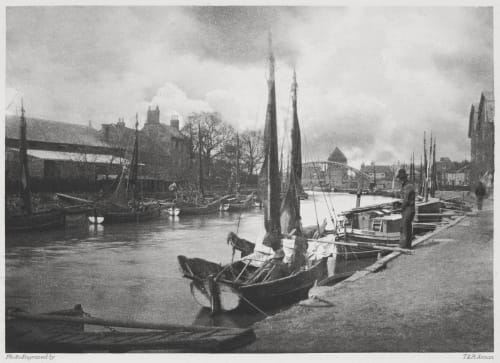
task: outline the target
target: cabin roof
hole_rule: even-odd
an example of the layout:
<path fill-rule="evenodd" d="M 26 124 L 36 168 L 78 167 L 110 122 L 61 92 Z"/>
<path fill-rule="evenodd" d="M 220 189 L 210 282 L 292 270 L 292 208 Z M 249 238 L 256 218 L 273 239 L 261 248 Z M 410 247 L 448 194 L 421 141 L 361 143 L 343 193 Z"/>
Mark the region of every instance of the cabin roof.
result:
<path fill-rule="evenodd" d="M 332 152 L 328 158 L 328 161 L 331 161 L 343 163 L 347 163 L 347 159 L 343 152 L 337 147 L 336 146 L 333 152 Z"/>
<path fill-rule="evenodd" d="M 100 133 L 91 127 L 80 125 L 56 121 L 52 121 L 48 120 L 30 117 L 26 117 L 27 131 L 27 140 L 51 143 L 55 143 L 79 145 L 102 147 L 112 147 L 103 141 Z M 19 139 L 20 135 L 20 116 L 8 115 L 4 118 L 6 123 L 5 137 L 12 139 Z"/>

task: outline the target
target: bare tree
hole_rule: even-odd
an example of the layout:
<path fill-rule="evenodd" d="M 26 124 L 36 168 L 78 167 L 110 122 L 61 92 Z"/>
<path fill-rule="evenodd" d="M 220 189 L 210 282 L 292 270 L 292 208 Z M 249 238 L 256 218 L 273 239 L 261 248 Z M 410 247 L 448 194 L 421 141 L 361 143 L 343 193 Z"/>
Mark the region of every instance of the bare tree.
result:
<path fill-rule="evenodd" d="M 184 133 L 192 142 L 192 155 L 196 155 L 200 147 L 204 162 L 204 174 L 208 177 L 212 179 L 212 167 L 215 159 L 222 156 L 225 150 L 225 146 L 233 138 L 234 130 L 232 126 L 222 120 L 219 114 L 214 112 L 192 113 L 188 118 L 188 121 L 182 129 Z M 200 133 L 195 132 L 200 125 Z"/>
<path fill-rule="evenodd" d="M 263 160 L 263 136 L 261 131 L 251 130 L 247 130 L 240 135 L 240 142 L 242 163 L 246 168 L 250 177 Z"/>

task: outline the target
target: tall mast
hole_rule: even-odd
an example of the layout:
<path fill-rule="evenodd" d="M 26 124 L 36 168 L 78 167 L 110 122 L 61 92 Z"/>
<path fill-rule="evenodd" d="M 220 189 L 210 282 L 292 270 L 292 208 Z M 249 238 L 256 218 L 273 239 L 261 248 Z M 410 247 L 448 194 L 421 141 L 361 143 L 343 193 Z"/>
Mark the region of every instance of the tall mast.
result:
<path fill-rule="evenodd" d="M 199 189 L 202 196 L 204 195 L 203 182 L 203 177 L 202 158 L 202 152 L 201 147 L 202 149 L 202 138 L 201 131 L 200 120 L 198 120 L 198 147 L 199 167 Z"/>
<path fill-rule="evenodd" d="M 269 35 L 269 71 L 267 83 L 268 83 L 268 98 L 265 127 L 264 132 L 264 160 L 259 179 L 259 187 L 264 206 L 264 225 L 267 233 L 263 243 L 275 249 L 280 248 L 281 241 L 280 240 L 281 233 L 280 220 L 280 185 L 278 155 L 276 109 L 275 80 L 275 61 L 272 49 L 271 33 Z"/>
<path fill-rule="evenodd" d="M 434 197 L 434 192 L 432 182 L 433 175 L 432 177 L 433 169 L 432 162 L 433 146 L 433 142 L 432 133 L 431 131 L 429 146 L 429 158 L 428 169 L 427 178 L 428 190 L 431 197 Z"/>
<path fill-rule="evenodd" d="M 24 114 L 25 111 L 23 106 L 23 102 L 21 99 L 21 107 L 20 130 L 20 140 L 19 149 L 20 159 L 21 173 L 20 177 L 21 183 L 21 196 L 23 200 L 23 207 L 26 214 L 31 215 L 32 213 L 32 201 L 30 185 L 30 181 L 28 164 L 27 147 L 27 126 Z"/>
<path fill-rule="evenodd" d="M 433 152 L 433 178 L 432 182 L 433 184 L 433 188 L 434 194 L 437 189 L 438 185 L 437 184 L 437 173 L 436 154 L 436 137 L 434 137 Z"/>
<path fill-rule="evenodd" d="M 423 192 L 424 200 L 427 201 L 428 201 L 428 185 L 427 181 L 428 175 L 428 162 L 427 158 L 426 139 L 426 134 L 424 130 L 424 168 L 423 187 Z"/>

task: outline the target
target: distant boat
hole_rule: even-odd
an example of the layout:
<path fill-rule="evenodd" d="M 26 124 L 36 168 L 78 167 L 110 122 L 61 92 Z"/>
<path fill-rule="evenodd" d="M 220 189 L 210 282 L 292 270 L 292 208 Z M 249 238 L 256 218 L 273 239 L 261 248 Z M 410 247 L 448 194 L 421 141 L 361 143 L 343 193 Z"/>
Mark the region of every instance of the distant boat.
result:
<path fill-rule="evenodd" d="M 204 204 L 186 203 L 175 203 L 175 208 L 179 210 L 178 215 L 182 216 L 193 215 L 204 215 L 209 214 L 216 213 L 220 211 L 222 206 L 227 198 L 228 197 L 224 196 L 212 202 Z"/>
<path fill-rule="evenodd" d="M 247 210 L 254 208 L 254 193 L 251 193 L 246 197 L 241 200 L 228 200 L 227 207 L 226 211 L 233 212 L 237 212 Z"/>
<path fill-rule="evenodd" d="M 124 165 L 120 177 L 118 184 L 111 198 L 98 205 L 93 220 L 98 223 L 101 216 L 103 219 L 101 223 L 108 224 L 134 222 L 141 222 L 159 218 L 161 214 L 161 205 L 157 202 L 145 202 L 139 199 L 138 176 L 139 145 L 138 122 L 136 114 L 135 139 L 132 158 L 130 165 Z M 128 195 L 131 193 L 132 197 L 129 201 Z"/>
<path fill-rule="evenodd" d="M 56 208 L 41 210 L 34 210 L 32 203 L 32 197 L 30 185 L 30 179 L 28 166 L 27 145 L 27 128 L 25 116 L 25 111 L 23 105 L 21 105 L 19 154 L 20 158 L 20 167 L 21 171 L 20 180 L 20 193 L 23 203 L 21 213 L 17 212 L 6 211 L 6 217 L 5 224 L 7 232 L 38 231 L 47 229 L 62 228 L 65 226 L 65 214 L 63 208 Z"/>

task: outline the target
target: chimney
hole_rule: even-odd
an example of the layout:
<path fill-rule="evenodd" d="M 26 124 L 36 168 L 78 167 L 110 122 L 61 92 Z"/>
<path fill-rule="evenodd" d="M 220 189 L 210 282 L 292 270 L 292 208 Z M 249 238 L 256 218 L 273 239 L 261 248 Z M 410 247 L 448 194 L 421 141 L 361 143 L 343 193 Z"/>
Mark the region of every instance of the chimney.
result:
<path fill-rule="evenodd" d="M 179 120 L 177 115 L 172 115 L 170 122 L 170 126 L 178 130 L 179 130 Z"/>
<path fill-rule="evenodd" d="M 160 111 L 158 105 L 155 110 L 151 110 L 151 107 L 148 107 L 147 115 L 146 124 L 150 125 L 153 124 L 157 125 L 160 124 L 160 120 L 159 115 L 160 117 Z"/>
<path fill-rule="evenodd" d="M 102 129 L 104 133 L 103 138 L 104 136 L 104 142 L 110 142 L 110 125 L 108 124 L 103 124 L 102 127 Z"/>

